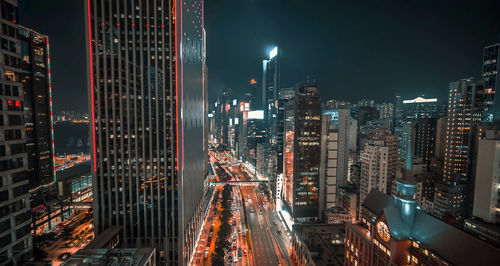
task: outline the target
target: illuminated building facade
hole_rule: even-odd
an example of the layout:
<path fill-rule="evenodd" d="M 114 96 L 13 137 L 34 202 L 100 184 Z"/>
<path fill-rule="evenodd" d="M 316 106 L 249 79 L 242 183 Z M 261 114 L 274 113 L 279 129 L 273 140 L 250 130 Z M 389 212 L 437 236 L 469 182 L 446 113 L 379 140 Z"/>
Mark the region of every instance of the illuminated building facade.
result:
<path fill-rule="evenodd" d="M 350 113 L 348 109 L 336 109 L 334 110 L 324 110 L 322 120 L 321 157 L 320 176 L 324 176 L 322 183 L 325 184 L 324 194 L 325 210 L 337 206 L 336 202 L 337 196 L 337 189 L 345 184 L 347 179 L 349 134 L 348 133 L 349 129 Z"/>
<path fill-rule="evenodd" d="M 287 103 L 285 107 L 284 142 L 284 202 L 294 220 L 300 222 L 318 218 L 319 212 L 319 189 L 321 146 L 321 101 L 318 91 L 318 85 L 306 83 L 300 86 L 297 95 Z"/>
<path fill-rule="evenodd" d="M 403 115 L 406 120 L 409 120 L 421 118 L 438 118 L 446 116 L 446 104 L 442 103 L 436 98 L 428 98 L 418 97 L 414 99 L 404 100 L 402 102 L 402 109 Z"/>
<path fill-rule="evenodd" d="M 325 210 L 336 207 L 337 187 L 342 184 L 338 181 L 338 160 L 339 138 L 339 131 L 332 120 L 339 113 L 333 112 L 324 112 L 322 116 L 321 139 L 320 175 L 320 180 L 319 187 L 320 193 L 319 198 L 320 206 L 320 217 L 322 217 Z"/>
<path fill-rule="evenodd" d="M 495 97 L 495 93 L 500 87 L 500 42 L 492 45 L 486 46 L 483 50 L 483 56 L 482 77 L 485 82 L 485 97 L 484 112 L 482 118 L 482 123 L 494 123 L 495 126 L 500 127 L 500 97 Z"/>
<path fill-rule="evenodd" d="M 449 188 L 444 191 L 449 191 L 450 198 L 440 200 L 440 202 L 444 202 L 449 206 L 447 210 L 436 210 L 436 213 L 445 213 L 460 222 L 469 215 L 472 205 L 472 178 L 474 174 L 471 162 L 474 156 L 473 139 L 476 127 L 481 121 L 483 99 L 484 81 L 475 82 L 473 79 L 463 79 L 455 82 L 451 82 L 449 86 L 448 113 L 446 132 L 444 158 L 444 164 L 441 182 Z M 453 188 L 460 185 L 461 189 Z M 434 195 L 439 197 L 439 192 Z M 447 193 L 440 193 L 444 195 Z"/>
<path fill-rule="evenodd" d="M 31 189 L 35 190 L 41 187 L 47 187 L 55 182 L 54 143 L 52 108 L 52 99 L 50 75 L 49 38 L 28 28 L 20 27 L 19 32 L 19 36 L 21 40 L 21 67 L 22 71 L 20 77 L 23 85 L 24 97 L 24 121 L 26 132 L 26 149 L 28 153 L 28 173 L 30 177 L 30 183 Z"/>
<path fill-rule="evenodd" d="M 23 113 L 25 104 L 24 102 L 23 85 L 21 81 L 22 70 L 21 66 L 22 56 L 21 42 L 19 38 L 18 11 L 17 1 L 2 1 L 0 9 L 2 10 L 0 20 L 2 27 L 0 34 L 1 40 L 0 55 L 2 59 L 0 77 L 0 263 L 8 265 L 19 265 L 31 258 L 32 248 L 32 238 L 30 232 L 30 224 L 31 220 L 29 195 L 30 183 L 30 177 L 27 172 L 29 168 L 28 154 L 26 148 L 27 137 L 25 129 Z"/>
<path fill-rule="evenodd" d="M 280 88 L 278 95 L 277 106 L 276 129 L 273 134 L 272 139 L 274 144 L 269 154 L 269 175 L 271 178 L 270 182 L 271 192 L 276 195 L 276 177 L 283 174 L 283 160 L 284 134 L 285 112 L 285 106 L 287 102 L 295 96 L 296 92 L 296 87 L 291 87 L 289 88 Z"/>
<path fill-rule="evenodd" d="M 217 143 L 227 145 L 229 144 L 229 124 L 230 114 L 232 102 L 231 94 L 231 89 L 225 88 L 219 96 L 218 100 L 215 104 L 215 113 L 216 133 Z"/>
<path fill-rule="evenodd" d="M 415 182 L 403 179 L 397 181 L 397 193 L 392 197 L 384 194 L 375 189 L 370 192 L 361 206 L 361 222 L 356 224 L 346 224 L 346 235 L 344 265 L 352 266 L 363 265 L 495 265 L 500 259 L 500 249 L 489 244 L 426 213 L 417 206 L 416 195 L 417 186 Z"/>
<path fill-rule="evenodd" d="M 264 117 L 264 110 L 255 110 L 253 111 L 247 111 L 243 113 L 242 126 L 241 125 L 242 133 L 242 138 L 246 139 L 244 141 L 243 151 L 244 155 L 243 157 L 243 161 L 249 163 L 255 168 L 257 165 L 257 145 L 264 143 L 268 141 L 267 134 Z"/>
<path fill-rule="evenodd" d="M 361 164 L 360 183 L 360 202 L 363 202 L 369 192 L 374 188 L 384 193 L 391 194 L 391 187 L 396 174 L 398 155 L 398 137 L 392 134 L 387 130 L 378 129 L 375 134 L 369 137 L 368 143 L 361 152 L 360 157 Z"/>
<path fill-rule="evenodd" d="M 265 113 L 265 119 L 268 126 L 271 130 L 273 128 L 276 117 L 277 108 L 276 103 L 278 99 L 278 94 L 280 86 L 280 75 L 279 62 L 280 52 L 278 47 L 274 47 L 269 54 L 269 58 L 263 60 L 263 68 L 262 91 L 262 106 Z"/>
<path fill-rule="evenodd" d="M 122 226 L 121 244 L 125 247 L 151 247 L 157 250 L 159 264 L 186 265 L 194 251 L 195 239 L 199 232 L 202 218 L 202 202 L 207 148 L 204 132 L 206 124 L 205 95 L 206 83 L 203 1 L 192 0 L 158 1 L 107 1 L 85 0 L 88 79 L 91 115 L 93 195 L 93 205 L 95 232 L 98 234 L 113 226 Z"/>

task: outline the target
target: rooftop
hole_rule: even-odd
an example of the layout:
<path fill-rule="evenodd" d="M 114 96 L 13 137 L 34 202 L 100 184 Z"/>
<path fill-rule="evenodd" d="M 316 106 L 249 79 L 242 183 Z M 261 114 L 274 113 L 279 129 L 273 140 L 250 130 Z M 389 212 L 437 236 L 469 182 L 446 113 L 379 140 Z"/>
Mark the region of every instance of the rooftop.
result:
<path fill-rule="evenodd" d="M 410 225 L 404 222 L 401 218 L 399 209 L 395 205 L 393 198 L 373 188 L 363 203 L 363 206 L 371 210 L 379 216 L 384 213 L 387 219 L 389 230 L 392 236 L 398 239 L 413 239 L 429 250 L 436 253 L 450 262 L 455 265 L 496 265 L 500 260 L 500 250 L 486 242 L 468 233 L 450 225 L 418 209 L 416 210 L 414 224 Z"/>
<path fill-rule="evenodd" d="M 151 261 L 153 266 L 155 263 L 155 248 L 139 248 L 137 249 L 81 249 L 71 256 L 67 261 L 62 264 L 63 266 L 92 265 L 140 265 L 149 265 L 148 262 Z"/>

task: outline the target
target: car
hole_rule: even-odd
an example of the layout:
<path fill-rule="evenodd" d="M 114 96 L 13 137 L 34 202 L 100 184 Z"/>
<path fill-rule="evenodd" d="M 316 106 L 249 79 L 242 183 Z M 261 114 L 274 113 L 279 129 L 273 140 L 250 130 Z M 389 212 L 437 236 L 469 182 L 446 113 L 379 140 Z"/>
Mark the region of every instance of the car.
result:
<path fill-rule="evenodd" d="M 276 225 L 277 225 L 277 221 L 274 221 L 273 224 Z"/>
<path fill-rule="evenodd" d="M 66 261 L 71 255 L 71 253 L 65 252 L 67 253 L 62 253 L 62 254 L 58 256 L 58 260 L 61 261 Z"/>
<path fill-rule="evenodd" d="M 238 262 L 238 256 L 234 256 L 233 261 L 234 262 Z"/>
<path fill-rule="evenodd" d="M 244 255 L 247 256 L 247 249 L 244 250 Z"/>
<path fill-rule="evenodd" d="M 279 230 L 277 230 L 277 234 L 281 235 L 281 231 Z"/>
<path fill-rule="evenodd" d="M 254 213 L 254 209 L 252 207 L 250 210 L 251 213 Z"/>
<path fill-rule="evenodd" d="M 259 214 L 262 214 L 262 210 L 260 208 L 259 210 Z"/>
<path fill-rule="evenodd" d="M 209 248 L 207 247 L 206 246 L 205 252 L 205 256 L 208 256 L 209 252 Z"/>

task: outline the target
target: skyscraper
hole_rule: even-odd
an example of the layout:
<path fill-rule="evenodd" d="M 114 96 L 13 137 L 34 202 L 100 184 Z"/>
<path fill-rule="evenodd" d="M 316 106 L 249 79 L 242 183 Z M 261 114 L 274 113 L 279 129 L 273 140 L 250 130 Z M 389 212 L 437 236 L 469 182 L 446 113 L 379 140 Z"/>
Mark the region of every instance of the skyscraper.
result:
<path fill-rule="evenodd" d="M 360 193 L 360 202 L 363 202 L 370 191 L 374 188 L 386 194 L 391 194 L 391 187 L 396 175 L 396 171 L 398 156 L 398 137 L 390 134 L 388 130 L 377 130 L 376 134 L 369 137 L 368 143 L 361 152 L 360 158 L 361 162 Z"/>
<path fill-rule="evenodd" d="M 45 36 L 32 30 L 21 26 L 19 30 L 19 36 L 21 40 L 21 60 L 20 64 L 22 71 L 20 78 L 23 85 L 24 101 L 24 121 L 26 132 L 26 149 L 28 153 L 28 174 L 30 177 L 30 189 L 37 190 L 40 186 L 47 187 L 55 182 L 54 149 L 53 118 L 52 115 L 52 98 L 50 74 L 49 39 Z"/>
<path fill-rule="evenodd" d="M 471 169 L 467 163 L 472 151 L 471 146 L 474 126 L 480 123 L 483 101 L 480 97 L 480 92 L 484 87 L 484 82 L 476 82 L 471 79 L 464 79 L 450 83 L 449 89 L 448 112 L 448 120 L 446 130 L 445 153 L 444 162 L 443 177 L 442 181 L 448 183 L 461 180 L 464 181 Z"/>
<path fill-rule="evenodd" d="M 434 206 L 433 212 L 445 219 L 451 218 L 460 222 L 469 215 L 471 211 L 472 202 L 473 163 L 474 153 L 473 140 L 475 133 L 476 126 L 481 122 L 481 115 L 483 111 L 483 99 L 484 81 L 477 82 L 472 79 L 462 79 L 455 82 L 451 82 L 449 86 L 448 111 L 448 115 L 446 131 L 443 172 L 440 186 L 436 186 L 436 192 L 439 188 L 443 193 L 435 193 Z"/>
<path fill-rule="evenodd" d="M 187 264 L 195 245 L 195 238 L 200 230 L 205 162 L 206 142 L 203 129 L 206 125 L 205 106 L 205 62 L 203 8 L 203 1 L 188 0 L 162 1 L 106 1 L 87 0 L 85 4 L 86 12 L 86 29 L 88 60 L 88 77 L 91 115 L 93 194 L 95 230 L 97 234 L 112 226 L 123 226 L 121 241 L 124 247 L 155 247 L 161 263 L 181 265 Z"/>
<path fill-rule="evenodd" d="M 482 123 L 494 123 L 496 127 L 500 127 L 500 97 L 495 97 L 495 93 L 500 87 L 500 42 L 492 45 L 486 46 L 483 51 L 483 58 L 482 77 L 485 82 L 485 101 L 484 112 L 482 116 Z"/>
<path fill-rule="evenodd" d="M 320 217 L 323 211 L 336 206 L 337 190 L 338 186 L 343 185 L 338 179 L 338 164 L 339 142 L 339 130 L 335 124 L 335 120 L 338 116 L 338 112 L 330 111 L 328 112 L 324 112 L 322 116 L 321 127 L 321 144 L 320 177 L 320 182 L 319 187 L 320 193 L 319 197 L 320 209 Z"/>
<path fill-rule="evenodd" d="M 222 144 L 227 145 L 229 144 L 229 121 L 232 101 L 231 94 L 231 89 L 227 88 L 224 88 L 217 101 L 215 104 L 216 131 L 217 133 L 216 135 L 218 144 Z"/>
<path fill-rule="evenodd" d="M 18 17 L 17 1 L 3 1 L 1 7 L 2 11 L 0 21 L 2 25 L 0 55 L 2 59 L 0 65 L 2 69 L 0 79 L 0 210 L 0 262 L 12 265 L 19 265 L 31 258 L 32 242 L 30 231 L 30 224 L 31 220 L 29 199 L 30 179 L 27 173 L 28 167 L 28 155 L 26 149 L 27 139 L 23 117 L 24 105 L 23 85 L 21 81 L 21 47 L 18 35 L 19 26 L 17 25 Z"/>
<path fill-rule="evenodd" d="M 265 113 L 265 119 L 269 126 L 271 129 L 276 117 L 276 102 L 278 99 L 278 94 L 280 86 L 279 54 L 280 55 L 278 47 L 274 47 L 269 54 L 269 58 L 263 60 L 263 68 L 262 91 L 262 106 Z"/>
<path fill-rule="evenodd" d="M 283 176 L 284 182 L 284 202 L 294 220 L 301 222 L 317 218 L 319 214 L 319 175 L 321 147 L 321 102 L 317 84 L 306 84 L 300 86 L 297 95 L 287 103 L 285 107 L 284 142 L 284 172 Z"/>
<path fill-rule="evenodd" d="M 408 119 L 431 118 L 438 118 L 446 116 L 446 104 L 440 101 L 436 98 L 430 98 L 416 97 L 418 98 L 407 100 L 403 100 L 402 108 L 403 115 L 403 119 L 408 120 Z"/>

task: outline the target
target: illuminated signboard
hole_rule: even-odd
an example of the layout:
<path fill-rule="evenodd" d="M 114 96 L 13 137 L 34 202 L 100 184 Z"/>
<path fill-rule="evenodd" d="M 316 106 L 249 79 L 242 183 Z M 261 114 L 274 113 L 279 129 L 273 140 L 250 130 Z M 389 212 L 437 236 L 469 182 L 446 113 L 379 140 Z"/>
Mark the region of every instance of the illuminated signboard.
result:
<path fill-rule="evenodd" d="M 232 105 L 235 106 L 237 105 L 237 99 L 233 99 L 233 101 Z"/>
<path fill-rule="evenodd" d="M 249 111 L 248 114 L 248 119 L 264 119 L 264 111 L 262 110 L 257 110 L 255 111 Z"/>
<path fill-rule="evenodd" d="M 275 57 L 278 53 L 278 47 L 274 47 L 270 52 L 269 55 L 269 60 L 270 60 Z"/>
<path fill-rule="evenodd" d="M 413 103 L 430 103 L 437 102 L 437 98 L 426 99 L 421 97 L 417 97 L 417 98 L 410 100 L 404 100 L 403 102 L 404 104 Z"/>
<path fill-rule="evenodd" d="M 240 124 L 239 123 L 239 118 L 235 118 L 234 123 L 236 125 Z"/>

